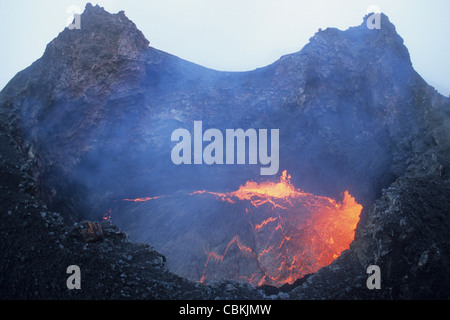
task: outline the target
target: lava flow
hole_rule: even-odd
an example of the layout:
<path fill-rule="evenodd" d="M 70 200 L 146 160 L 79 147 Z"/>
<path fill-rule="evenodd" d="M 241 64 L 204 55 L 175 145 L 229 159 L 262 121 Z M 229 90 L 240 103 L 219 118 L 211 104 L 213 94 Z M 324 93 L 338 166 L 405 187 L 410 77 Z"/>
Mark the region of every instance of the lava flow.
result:
<path fill-rule="evenodd" d="M 224 193 L 197 191 L 190 195 L 203 194 L 214 195 L 222 201 L 237 205 L 239 201 L 245 208 L 245 212 L 253 234 L 251 243 L 246 243 L 235 234 L 221 253 L 213 251 L 205 252 L 207 256 L 203 274 L 200 281 L 205 282 L 216 278 L 216 273 L 236 264 L 236 255 L 245 260 L 252 260 L 256 263 L 258 271 L 253 274 L 246 274 L 241 270 L 235 274 L 233 278 L 244 280 L 258 285 L 267 284 L 280 286 L 286 283 L 291 283 L 305 275 L 316 272 L 320 268 L 328 265 L 347 249 L 354 238 L 355 231 L 362 208 L 348 192 L 344 191 L 342 203 L 328 197 L 318 196 L 304 192 L 294 187 L 287 172 L 283 171 L 279 181 L 275 182 L 268 181 L 260 183 L 249 181 L 235 191 Z"/>
<path fill-rule="evenodd" d="M 347 191 L 343 192 L 342 201 L 305 192 L 297 188 L 292 184 L 290 175 L 284 170 L 278 181 L 268 181 L 260 182 L 248 181 L 236 190 L 223 193 L 203 190 L 190 193 L 179 193 L 171 195 L 129 199 L 122 199 L 122 202 L 131 202 L 138 206 L 128 212 L 132 212 L 132 221 L 138 221 L 132 226 L 135 233 L 143 237 L 139 240 L 150 242 L 167 257 L 169 268 L 191 280 L 207 283 L 211 281 L 233 279 L 247 282 L 257 285 L 267 284 L 277 286 L 292 282 L 333 262 L 344 250 L 348 249 L 354 238 L 356 228 L 362 208 Z M 109 218 L 112 212 L 108 211 L 105 216 Z"/>
<path fill-rule="evenodd" d="M 283 170 L 279 183 L 270 182 L 270 181 L 259 183 L 259 184 L 253 181 L 247 181 L 245 185 L 240 187 L 238 190 L 232 192 L 224 193 L 209 192 L 204 190 L 192 193 L 191 195 L 196 194 L 206 193 L 215 195 L 223 200 L 231 203 L 235 203 L 235 197 L 239 200 L 249 200 L 254 207 L 258 207 L 263 204 L 270 203 L 273 207 L 277 207 L 286 209 L 281 203 L 275 200 L 280 199 L 286 201 L 291 205 L 290 198 L 297 198 L 308 194 L 296 189 L 290 182 L 291 176 L 287 174 L 287 170 Z"/>
<path fill-rule="evenodd" d="M 157 196 L 153 197 L 145 197 L 130 199 L 122 199 L 122 201 L 137 202 L 144 202 L 157 199 L 164 197 L 165 196 Z"/>

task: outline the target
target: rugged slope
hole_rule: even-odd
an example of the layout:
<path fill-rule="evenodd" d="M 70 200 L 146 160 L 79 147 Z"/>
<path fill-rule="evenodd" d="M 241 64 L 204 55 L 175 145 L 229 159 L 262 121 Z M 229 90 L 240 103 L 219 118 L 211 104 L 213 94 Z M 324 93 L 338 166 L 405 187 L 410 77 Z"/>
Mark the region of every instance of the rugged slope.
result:
<path fill-rule="evenodd" d="M 191 129 L 194 120 L 202 120 L 205 127 L 224 128 L 280 128 L 280 167 L 292 173 L 294 184 L 311 192 L 337 198 L 347 188 L 364 206 L 354 243 L 340 258 L 304 281 L 290 295 L 294 298 L 449 298 L 449 280 L 444 271 L 448 256 L 448 218 L 449 114 L 449 101 L 434 90 L 414 71 L 402 39 L 386 16 L 382 15 L 382 29 L 369 31 L 365 24 L 343 31 L 332 28 L 317 32 L 301 51 L 283 57 L 269 66 L 249 72 L 229 73 L 210 70 L 149 47 L 149 42 L 123 12 L 112 14 L 88 4 L 82 16 L 82 30 L 64 30 L 48 45 L 43 57 L 15 76 L 0 94 L 3 148 L 2 182 L 4 191 L 2 195 L 2 293 L 3 297 L 60 298 L 72 297 L 101 298 L 170 298 L 223 296 L 212 287 L 197 286 L 167 272 L 159 260 L 148 271 L 144 266 L 161 256 L 152 249 L 128 242 L 115 227 L 106 225 L 104 240 L 87 245 L 76 237 L 78 225 L 73 231 L 69 226 L 84 219 L 98 220 L 116 199 L 172 193 L 182 189 L 231 188 L 259 175 L 259 166 L 175 166 L 170 161 L 170 133 L 179 126 Z M 76 256 L 93 275 L 85 282 L 94 285 L 120 269 L 121 273 L 89 293 L 68 293 L 65 287 L 65 269 Z M 366 269 L 369 264 L 378 264 L 382 271 L 383 290 L 371 291 L 365 287 Z M 255 288 L 243 286 L 233 297 L 250 298 L 260 297 Z M 61 279 L 49 279 L 56 265 Z M 40 233 L 46 224 L 54 229 Z"/>
<path fill-rule="evenodd" d="M 20 149 L 2 125 L 0 133 L 0 175 L 0 193 L 0 299 L 82 299 L 239 299 L 261 299 L 266 296 L 250 285 L 224 282 L 207 286 L 188 281 L 168 271 L 165 265 L 166 259 L 149 245 L 130 242 L 127 235 L 109 221 L 98 223 L 83 221 L 72 225 L 65 222 L 61 214 L 50 210 L 31 194 L 36 182 L 30 175 L 31 162 L 29 156 L 21 152 Z M 69 290 L 65 284 L 71 273 L 67 273 L 67 268 L 72 265 L 80 266 L 81 273 L 81 289 Z"/>

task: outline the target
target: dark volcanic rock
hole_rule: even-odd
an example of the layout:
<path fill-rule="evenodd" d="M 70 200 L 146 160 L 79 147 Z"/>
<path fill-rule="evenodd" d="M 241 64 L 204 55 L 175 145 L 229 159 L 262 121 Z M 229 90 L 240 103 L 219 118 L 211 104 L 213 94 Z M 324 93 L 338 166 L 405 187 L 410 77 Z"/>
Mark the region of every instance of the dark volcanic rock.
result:
<path fill-rule="evenodd" d="M 294 184 L 308 191 L 335 197 L 348 188 L 364 205 L 368 205 L 380 195 L 379 191 L 404 172 L 406 160 L 434 143 L 423 119 L 430 104 L 443 105 L 442 97 L 433 92 L 413 69 L 403 41 L 385 15 L 382 30 L 368 30 L 365 24 L 343 31 L 331 28 L 318 32 L 300 52 L 285 56 L 268 67 L 249 72 L 227 73 L 207 69 L 154 49 L 123 13 L 112 15 L 98 7 L 87 6 L 81 30 L 65 30 L 49 44 L 42 58 L 12 79 L 2 93 L 2 110 L 7 113 L 23 146 L 38 156 L 34 173 L 39 185 L 39 197 L 69 217 L 85 212 L 80 218 L 100 217 L 112 200 L 133 195 L 166 194 L 180 189 L 231 188 L 259 174 L 259 167 L 252 165 L 228 166 L 175 166 L 170 159 L 172 144 L 169 137 L 174 129 L 182 127 L 192 130 L 194 120 L 202 120 L 205 128 L 280 128 L 280 169 L 287 169 L 292 175 Z"/>
<path fill-rule="evenodd" d="M 328 267 L 322 269 L 313 275 L 303 284 L 291 292 L 291 297 L 301 299 L 373 299 L 450 299 L 450 279 L 446 271 L 450 255 L 449 249 L 450 239 L 448 234 L 450 225 L 448 210 L 450 203 L 450 183 L 434 172 L 435 162 L 431 167 L 422 162 L 424 168 L 429 168 L 431 174 L 419 176 L 403 176 L 383 191 L 383 195 L 369 210 L 367 223 L 359 228 L 350 249 Z M 366 270 L 369 265 L 379 265 L 381 272 L 381 290 L 368 290 L 366 286 L 367 275 Z"/>
<path fill-rule="evenodd" d="M 70 227 L 64 221 L 60 213 L 51 211 L 34 197 L 18 187 L 32 181 L 31 176 L 20 169 L 27 164 L 27 156 L 20 152 L 19 147 L 5 134 L 6 130 L 1 126 L 0 137 L 1 158 L 0 167 L 1 177 L 0 212 L 0 299 L 182 299 L 234 299 L 238 298 L 259 299 L 265 297 L 252 286 L 230 282 L 224 282 L 207 286 L 188 281 L 166 270 L 164 257 L 147 244 L 132 243 L 124 232 L 107 220 L 97 223 L 82 221 Z M 66 272 L 69 265 L 78 265 L 81 271 L 81 290 L 69 290 L 66 286 L 67 278 L 71 275 Z"/>
<path fill-rule="evenodd" d="M 170 159 L 172 131 L 180 127 L 192 130 L 193 120 L 202 120 L 205 128 L 280 128 L 280 171 L 286 169 L 292 176 L 293 184 L 306 191 L 335 198 L 348 189 L 364 207 L 352 247 L 329 266 L 295 284 L 290 296 L 298 298 L 449 298 L 450 281 L 444 270 L 448 259 L 449 226 L 450 102 L 431 87 L 414 71 L 406 48 L 392 23 L 382 14 L 381 30 L 369 30 L 364 19 L 361 25 L 344 31 L 331 28 L 317 32 L 300 52 L 284 56 L 269 66 L 248 72 L 233 73 L 210 70 L 154 49 L 124 13 L 110 14 L 99 7 L 88 4 L 81 17 L 82 29 L 62 31 L 47 47 L 43 56 L 12 79 L 0 94 L 1 143 L 1 297 L 6 298 L 249 298 L 262 297 L 254 287 L 224 282 L 209 286 L 197 285 L 171 273 L 165 268 L 163 256 L 147 245 L 133 243 L 115 225 L 95 224 L 116 200 L 176 193 L 181 190 L 224 189 L 235 188 L 250 178 L 259 177 L 259 166 L 175 166 Z M 73 264 L 79 265 L 83 271 L 83 287 L 90 290 L 68 291 L 65 286 L 66 267 Z M 368 264 L 378 264 L 382 272 L 382 290 L 366 289 Z M 160 232 L 175 232 L 163 221 L 158 225 Z"/>

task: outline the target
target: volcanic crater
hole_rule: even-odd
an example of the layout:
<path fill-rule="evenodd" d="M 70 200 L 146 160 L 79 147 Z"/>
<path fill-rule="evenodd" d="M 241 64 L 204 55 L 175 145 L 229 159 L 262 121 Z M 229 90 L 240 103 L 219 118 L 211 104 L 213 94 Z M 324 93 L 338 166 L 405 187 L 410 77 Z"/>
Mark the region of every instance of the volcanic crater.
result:
<path fill-rule="evenodd" d="M 343 31 L 335 28 L 320 29 L 299 52 L 288 54 L 268 66 L 247 72 L 225 72 L 208 69 L 154 48 L 123 11 L 112 15 L 100 7 L 88 4 L 81 18 L 81 29 L 65 29 L 49 43 L 42 57 L 14 77 L 0 93 L 2 156 L 2 260 L 1 271 L 2 297 L 61 298 L 268 298 L 257 289 L 273 285 L 273 292 L 287 291 L 292 299 L 349 299 L 450 298 L 450 279 L 445 267 L 449 260 L 450 157 L 450 101 L 427 84 L 413 68 L 407 48 L 386 15 L 381 14 L 381 29 L 367 29 L 367 15 L 360 25 Z M 279 172 L 273 176 L 260 176 L 260 167 L 251 164 L 221 165 L 175 165 L 171 160 L 171 133 L 178 128 L 189 128 L 199 119 L 207 128 L 279 129 Z M 64 283 L 65 267 L 76 263 L 89 272 L 90 291 L 70 292 L 57 283 Z M 366 286 L 367 266 L 379 265 L 383 289 L 370 291 Z M 32 261 L 34 268 L 21 267 L 24 261 Z M 49 274 L 56 269 L 61 275 L 53 279 Z"/>

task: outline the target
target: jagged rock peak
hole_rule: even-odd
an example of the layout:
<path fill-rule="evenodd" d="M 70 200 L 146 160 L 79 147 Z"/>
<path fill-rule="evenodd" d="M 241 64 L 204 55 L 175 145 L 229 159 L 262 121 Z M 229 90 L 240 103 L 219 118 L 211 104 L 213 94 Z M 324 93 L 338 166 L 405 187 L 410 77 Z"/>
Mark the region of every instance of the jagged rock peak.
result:
<path fill-rule="evenodd" d="M 335 55 L 364 57 L 374 62 L 381 60 L 389 65 L 398 67 L 398 62 L 407 69 L 412 69 L 412 65 L 408 49 L 405 47 L 403 39 L 397 32 L 395 27 L 384 13 L 380 13 L 376 18 L 369 14 L 363 17 L 363 21 L 360 25 L 351 27 L 345 30 L 340 30 L 337 28 L 329 27 L 324 30 L 320 29 L 311 37 L 309 43 L 298 54 L 307 54 L 317 59 L 321 58 L 328 64 L 329 57 Z M 377 18 L 376 27 L 371 23 Z"/>
<path fill-rule="evenodd" d="M 310 40 L 315 40 L 319 39 L 323 40 L 329 38 L 334 38 L 340 35 L 346 34 L 346 35 L 355 39 L 360 39 L 367 38 L 372 40 L 377 39 L 394 39 L 403 44 L 403 40 L 397 32 L 395 26 L 390 21 L 387 15 L 381 13 L 376 17 L 372 17 L 373 13 L 370 13 L 363 17 L 363 22 L 358 26 L 349 27 L 348 29 L 343 31 L 333 27 L 329 27 L 324 30 L 320 29 L 315 34 Z M 371 18 L 370 22 L 367 20 Z"/>
<path fill-rule="evenodd" d="M 75 28 L 73 29 L 65 28 L 47 47 L 44 56 L 48 55 L 51 57 L 55 54 L 64 54 L 64 56 L 72 56 L 71 51 L 75 50 L 75 47 L 91 48 L 90 52 L 104 48 L 103 52 L 116 53 L 124 58 L 131 59 L 135 59 L 138 53 L 148 47 L 149 42 L 142 33 L 130 19 L 121 11 L 116 14 L 109 13 L 104 8 L 97 5 L 93 6 L 91 3 L 87 3 L 85 9 L 80 18 L 80 29 Z"/>
<path fill-rule="evenodd" d="M 388 16 L 384 13 L 380 13 L 370 12 L 372 13 L 368 13 L 363 17 L 363 21 L 361 25 L 362 26 L 367 27 L 367 20 L 373 16 L 374 14 L 379 16 L 380 20 L 380 29 L 378 30 L 382 30 L 381 26 L 382 26 L 386 27 L 383 29 L 388 30 L 394 30 L 395 32 L 395 27 L 390 21 Z"/>

